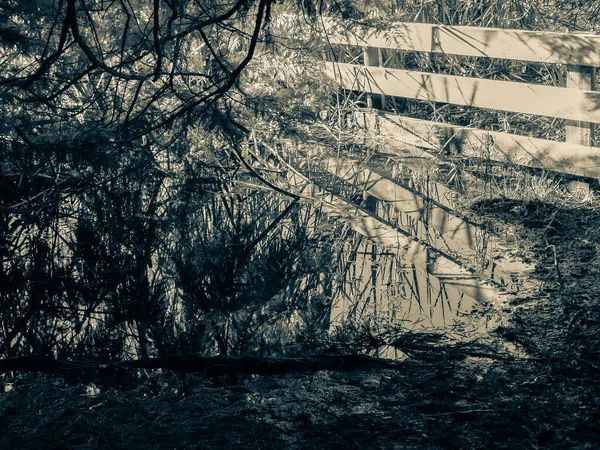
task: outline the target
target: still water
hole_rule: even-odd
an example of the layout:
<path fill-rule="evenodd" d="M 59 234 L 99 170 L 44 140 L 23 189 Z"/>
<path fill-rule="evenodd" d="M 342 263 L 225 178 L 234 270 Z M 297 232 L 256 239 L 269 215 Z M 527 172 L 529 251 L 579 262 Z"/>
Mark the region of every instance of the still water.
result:
<path fill-rule="evenodd" d="M 332 328 L 349 323 L 368 323 L 371 328 L 399 326 L 411 331 L 445 330 L 472 336 L 480 334 L 498 325 L 497 313 L 510 295 L 521 289 L 524 277 L 534 266 L 507 254 L 500 238 L 476 223 L 462 216 L 452 208 L 458 192 L 437 180 L 438 167 L 412 155 L 404 160 L 396 157 L 393 167 L 387 167 L 375 158 L 360 162 L 342 157 L 322 158 L 321 167 L 326 169 L 329 177 L 318 185 L 310 184 L 303 193 L 315 199 L 323 212 L 344 222 L 354 232 L 344 245 L 343 259 L 336 285 L 330 320 Z"/>

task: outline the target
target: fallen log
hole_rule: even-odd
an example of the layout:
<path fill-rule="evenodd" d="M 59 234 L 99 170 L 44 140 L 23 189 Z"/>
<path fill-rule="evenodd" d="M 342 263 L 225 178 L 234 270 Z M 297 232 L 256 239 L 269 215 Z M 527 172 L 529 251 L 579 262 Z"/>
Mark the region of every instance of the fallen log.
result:
<path fill-rule="evenodd" d="M 313 372 L 325 370 L 346 371 L 352 371 L 373 368 L 398 368 L 401 363 L 357 354 L 334 355 L 321 354 L 312 356 L 293 358 L 243 357 L 225 357 L 221 356 L 209 357 L 190 355 L 169 355 L 164 357 L 112 362 L 77 361 L 58 360 L 51 357 L 33 356 L 0 359 L 0 373 L 12 371 L 21 372 L 40 372 L 61 374 L 70 371 L 101 372 L 123 368 L 155 370 L 159 369 L 178 372 L 195 373 L 203 373 L 209 377 L 236 374 L 250 374 L 269 375 L 290 373 Z"/>

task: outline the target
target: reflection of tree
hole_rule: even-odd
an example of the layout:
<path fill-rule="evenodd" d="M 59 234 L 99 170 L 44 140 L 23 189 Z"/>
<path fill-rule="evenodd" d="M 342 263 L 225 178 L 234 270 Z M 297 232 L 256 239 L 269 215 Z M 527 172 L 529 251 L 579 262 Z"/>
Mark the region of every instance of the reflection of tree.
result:
<path fill-rule="evenodd" d="M 326 246 L 322 251 L 312 247 L 318 242 L 305 227 L 306 213 L 295 201 L 286 206 L 273 197 L 269 202 L 259 196 L 254 196 L 233 204 L 230 199 L 223 199 L 223 203 L 210 212 L 211 222 L 200 228 L 196 225 L 203 222 L 193 215 L 188 216 L 189 229 L 181 233 L 179 244 L 182 250 L 181 256 L 175 258 L 177 275 L 180 279 L 182 304 L 184 309 L 185 344 L 193 352 L 206 352 L 208 348 L 197 348 L 198 344 L 216 346 L 220 354 L 238 354 L 278 345 L 292 337 L 299 328 L 305 326 L 313 306 L 324 300 L 318 295 L 309 295 L 320 281 L 320 276 L 331 260 Z M 284 236 L 272 236 L 269 232 L 285 219 L 288 228 Z M 208 333 L 213 338 L 207 342 L 198 332 Z M 257 223 L 255 217 L 265 217 L 264 223 Z M 271 219 L 269 211 L 279 211 Z M 198 331 L 198 322 L 203 324 Z"/>
<path fill-rule="evenodd" d="M 135 187 L 127 184 L 83 199 L 79 216 L 62 221 L 73 225 L 73 233 L 56 235 L 56 248 L 52 249 L 43 237 L 35 236 L 22 246 L 33 256 L 30 268 L 22 266 L 24 258 L 15 258 L 8 284 L 3 284 L 4 328 L 9 331 L 4 337 L 4 348 L 15 354 L 28 350 L 39 354 L 86 355 L 92 347 L 95 356 L 102 359 L 122 358 L 136 349 L 144 356 L 177 352 L 239 354 L 265 347 L 279 346 L 278 341 L 292 338 L 297 331 L 310 326 L 315 314 L 328 317 L 326 294 L 312 295 L 331 259 L 328 247 L 318 248 L 316 239 L 306 227 L 311 213 L 294 202 L 283 202 L 274 196 L 255 192 L 244 198 L 237 194 L 202 197 L 202 190 L 209 187 L 208 180 L 199 177 L 199 171 L 192 171 L 184 184 L 165 193 L 165 179 L 158 177 L 148 192 L 131 195 Z M 96 202 L 102 202 L 102 212 L 94 217 L 91 213 Z M 166 221 L 167 217 L 178 217 L 176 224 Z M 147 206 L 142 206 L 141 195 L 147 196 Z M 282 238 L 282 223 L 285 219 L 286 231 Z M 66 236 L 71 240 L 60 243 Z M 28 302 L 19 301 L 22 295 Z"/>

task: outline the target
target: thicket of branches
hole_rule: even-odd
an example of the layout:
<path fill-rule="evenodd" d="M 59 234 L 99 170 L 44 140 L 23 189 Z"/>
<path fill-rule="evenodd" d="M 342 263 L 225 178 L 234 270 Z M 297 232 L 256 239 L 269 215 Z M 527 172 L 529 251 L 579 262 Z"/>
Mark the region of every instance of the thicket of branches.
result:
<path fill-rule="evenodd" d="M 318 295 L 309 300 L 305 286 L 315 284 L 330 257 L 328 248 L 300 252 L 317 244 L 304 226 L 313 213 L 288 197 L 260 189 L 236 189 L 232 181 L 240 166 L 240 151 L 250 127 L 274 109 L 248 78 L 242 87 L 240 76 L 256 56 L 270 51 L 274 2 L 267 0 L 239 0 L 234 2 L 183 0 L 43 0 L 35 2 L 5 1 L 0 2 L 0 156 L 0 356 L 14 356 L 30 354 L 114 360 L 179 352 L 203 354 L 239 354 L 272 346 L 283 332 L 272 324 L 285 323 L 287 329 L 297 329 L 310 322 L 326 328 L 325 300 Z M 305 17 L 315 17 L 322 5 L 304 1 L 288 8 Z M 287 232 L 276 240 L 270 237 L 285 221 Z M 256 66 L 254 85 L 267 83 Z M 279 107 L 279 119 L 287 111 Z"/>

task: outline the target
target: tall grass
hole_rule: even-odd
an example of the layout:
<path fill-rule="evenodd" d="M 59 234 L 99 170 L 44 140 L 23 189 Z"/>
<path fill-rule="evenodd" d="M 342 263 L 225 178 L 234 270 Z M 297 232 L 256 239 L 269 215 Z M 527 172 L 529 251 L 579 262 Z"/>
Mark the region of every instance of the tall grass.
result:
<path fill-rule="evenodd" d="M 487 0 L 376 0 L 365 2 L 356 2 L 352 4 L 355 15 L 377 21 L 394 20 L 452 25 L 468 25 L 486 27 L 511 28 L 552 31 L 595 31 L 599 30 L 600 4 L 597 0 L 588 1 L 572 0 L 509 0 L 505 1 Z"/>
<path fill-rule="evenodd" d="M 401 28 L 400 22 L 418 22 L 468 26 L 491 27 L 559 32 L 600 31 L 600 0 L 584 2 L 572 0 L 562 1 L 534 0 L 512 0 L 501 2 L 490 0 L 401 0 L 385 1 L 375 0 L 367 5 L 356 3 L 355 18 L 361 18 L 361 22 L 392 33 Z M 386 49 L 382 51 L 381 64 L 385 67 L 405 69 L 442 74 L 566 87 L 567 68 L 560 64 L 529 63 L 488 58 L 400 51 Z M 561 119 L 489 110 L 401 98 L 387 97 L 386 110 L 412 117 L 495 131 L 499 131 L 558 141 L 565 141 L 565 121 Z M 342 48 L 338 46 L 332 56 L 336 61 L 361 63 L 361 49 Z M 349 99 L 341 103 L 366 107 L 366 98 L 349 93 Z M 593 145 L 600 141 L 597 133 L 591 137 Z"/>

